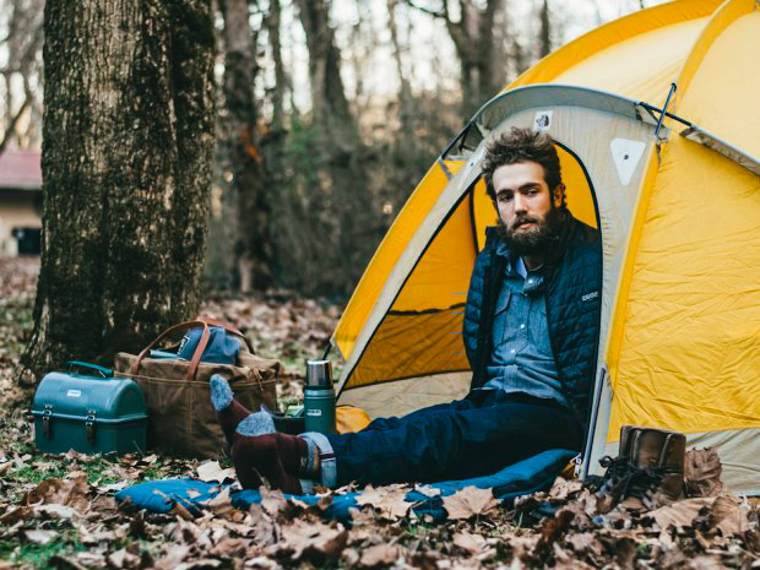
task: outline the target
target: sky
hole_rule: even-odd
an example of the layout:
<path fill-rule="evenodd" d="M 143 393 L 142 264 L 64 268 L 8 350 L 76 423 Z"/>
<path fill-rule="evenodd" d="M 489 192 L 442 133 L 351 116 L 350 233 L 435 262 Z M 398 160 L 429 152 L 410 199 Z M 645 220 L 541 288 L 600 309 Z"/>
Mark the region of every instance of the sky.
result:
<path fill-rule="evenodd" d="M 333 0 L 331 18 L 344 61 L 342 76 L 351 99 L 355 98 L 357 83 L 351 63 L 352 57 L 370 61 L 361 69 L 372 69 L 371 73 L 362 73 L 364 97 L 384 101 L 395 98 L 399 88 L 398 77 L 392 55 L 386 0 Z M 453 46 L 443 23 L 420 11 L 410 8 L 401 0 L 396 14 L 401 44 L 408 47 L 403 54 L 403 63 L 414 90 L 432 90 L 441 82 L 440 88 L 456 91 L 458 87 L 458 65 Z M 640 9 L 640 0 L 549 0 L 556 48 L 602 24 Z M 309 108 L 308 78 L 308 55 L 302 30 L 289 0 L 283 0 L 283 30 L 284 56 L 293 73 L 296 103 L 302 111 Z M 541 0 L 506 0 L 508 24 L 516 30 L 523 44 L 527 44 L 538 34 L 539 22 L 536 16 Z M 356 41 L 352 34 L 352 27 L 359 23 L 365 35 L 373 38 L 374 46 L 368 56 L 366 43 Z M 414 0 L 421 5 L 435 7 L 439 5 L 439 0 Z M 661 3 L 661 0 L 643 0 L 646 7 Z"/>

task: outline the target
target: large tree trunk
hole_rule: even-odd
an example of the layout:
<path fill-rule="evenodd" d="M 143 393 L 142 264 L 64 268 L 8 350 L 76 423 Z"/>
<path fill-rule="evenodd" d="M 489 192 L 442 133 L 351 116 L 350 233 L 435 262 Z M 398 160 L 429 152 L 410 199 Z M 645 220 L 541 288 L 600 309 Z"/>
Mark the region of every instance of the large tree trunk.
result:
<path fill-rule="evenodd" d="M 108 360 L 118 350 L 136 351 L 166 326 L 195 315 L 199 305 L 199 278 L 204 257 L 214 126 L 212 60 L 214 45 L 210 0 L 115 0 L 106 6 L 96 0 L 47 0 L 45 7 L 45 103 L 42 151 L 44 190 L 42 263 L 35 308 L 35 330 L 22 360 L 21 380 L 24 384 L 67 359 Z"/>
<path fill-rule="evenodd" d="M 269 233 L 270 204 L 267 198 L 267 183 L 257 127 L 257 110 L 254 98 L 254 83 L 256 71 L 254 43 L 250 26 L 247 0 L 223 0 L 222 5 L 224 17 L 225 59 L 224 90 L 227 113 L 223 122 L 225 137 L 223 145 L 226 164 L 233 175 L 231 185 L 237 199 L 237 233 L 235 249 L 237 266 L 240 279 L 239 288 L 241 292 L 248 293 L 253 289 L 263 289 L 271 285 L 271 241 Z"/>

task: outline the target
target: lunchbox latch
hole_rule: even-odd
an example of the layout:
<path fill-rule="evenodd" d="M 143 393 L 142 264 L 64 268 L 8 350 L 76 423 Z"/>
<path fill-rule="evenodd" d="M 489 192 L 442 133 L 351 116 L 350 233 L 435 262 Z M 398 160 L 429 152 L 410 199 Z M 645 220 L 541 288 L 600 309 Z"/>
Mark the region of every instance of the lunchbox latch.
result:
<path fill-rule="evenodd" d="M 86 436 L 87 440 L 90 445 L 94 445 L 95 439 L 95 420 L 96 410 L 88 410 L 85 422 Z"/>
<path fill-rule="evenodd" d="M 46 404 L 42 413 L 42 419 L 43 433 L 46 439 L 51 439 L 51 430 L 52 408 L 52 404 Z"/>

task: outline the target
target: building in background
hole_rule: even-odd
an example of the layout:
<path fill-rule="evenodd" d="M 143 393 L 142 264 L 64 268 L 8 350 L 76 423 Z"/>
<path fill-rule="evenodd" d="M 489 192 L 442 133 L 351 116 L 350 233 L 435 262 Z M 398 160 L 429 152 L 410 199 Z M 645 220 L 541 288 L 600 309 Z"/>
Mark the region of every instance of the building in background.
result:
<path fill-rule="evenodd" d="M 0 154 L 0 256 L 39 255 L 41 250 L 42 179 L 39 151 L 21 150 L 9 150 Z"/>

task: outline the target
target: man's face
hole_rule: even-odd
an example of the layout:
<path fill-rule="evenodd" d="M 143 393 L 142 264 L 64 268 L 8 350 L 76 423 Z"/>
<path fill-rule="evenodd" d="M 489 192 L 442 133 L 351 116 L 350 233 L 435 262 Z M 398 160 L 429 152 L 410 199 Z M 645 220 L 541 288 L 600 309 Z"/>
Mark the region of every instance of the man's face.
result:
<path fill-rule="evenodd" d="M 555 233 L 551 223 L 551 213 L 562 204 L 562 185 L 550 190 L 545 180 L 543 167 L 532 160 L 499 166 L 494 172 L 492 182 L 496 197 L 495 205 L 505 231 L 505 238 L 510 246 L 520 255 L 528 255 L 540 252 L 541 248 L 546 247 L 546 239 Z"/>

